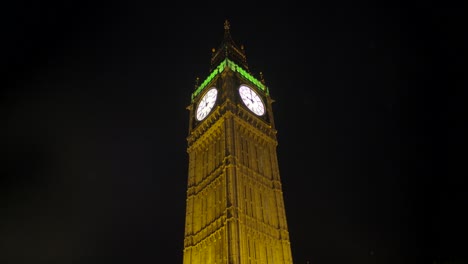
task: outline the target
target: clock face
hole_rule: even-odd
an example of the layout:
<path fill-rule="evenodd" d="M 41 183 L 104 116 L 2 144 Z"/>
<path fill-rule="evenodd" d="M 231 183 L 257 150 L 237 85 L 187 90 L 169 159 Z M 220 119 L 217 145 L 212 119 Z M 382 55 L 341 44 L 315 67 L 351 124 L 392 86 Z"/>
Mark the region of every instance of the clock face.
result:
<path fill-rule="evenodd" d="M 211 111 L 216 101 L 217 97 L 217 89 L 213 87 L 208 91 L 205 94 L 200 101 L 197 108 L 196 113 L 196 119 L 199 121 L 203 120 Z"/>
<path fill-rule="evenodd" d="M 241 85 L 239 89 L 239 93 L 245 105 L 254 113 L 259 116 L 263 115 L 265 112 L 265 108 L 263 103 L 259 95 L 252 89 L 244 85 Z"/>

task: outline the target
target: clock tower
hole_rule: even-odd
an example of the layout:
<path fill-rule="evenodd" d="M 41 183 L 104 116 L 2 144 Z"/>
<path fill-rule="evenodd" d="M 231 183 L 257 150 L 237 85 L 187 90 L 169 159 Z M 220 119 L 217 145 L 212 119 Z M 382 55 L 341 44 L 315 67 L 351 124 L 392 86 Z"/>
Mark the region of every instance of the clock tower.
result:
<path fill-rule="evenodd" d="M 262 76 L 258 80 L 249 70 L 243 46 L 238 47 L 231 37 L 229 23 L 225 20 L 224 29 L 224 38 L 217 50 L 213 49 L 210 72 L 202 82 L 197 84 L 192 94 L 189 109 L 189 133 L 187 138 L 188 146 L 187 151 L 189 160 L 186 205 L 186 214 L 183 259 L 183 264 L 292 264 L 292 257 L 276 150 L 277 140 L 269 91 Z"/>

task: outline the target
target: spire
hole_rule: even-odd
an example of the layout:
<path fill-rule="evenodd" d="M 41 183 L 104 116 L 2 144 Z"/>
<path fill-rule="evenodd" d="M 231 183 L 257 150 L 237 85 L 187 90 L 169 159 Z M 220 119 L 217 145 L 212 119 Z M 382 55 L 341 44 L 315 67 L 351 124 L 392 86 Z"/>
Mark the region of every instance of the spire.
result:
<path fill-rule="evenodd" d="M 223 40 L 221 44 L 217 50 L 213 48 L 212 50 L 211 67 L 212 69 L 216 67 L 223 61 L 226 59 L 230 60 L 242 67 L 248 72 L 248 66 L 245 54 L 244 46 L 243 45 L 239 48 L 234 41 L 231 36 L 230 29 L 231 27 L 229 21 L 226 19 L 224 23 L 224 36 Z"/>
<path fill-rule="evenodd" d="M 229 32 L 230 26 L 230 24 L 228 20 L 226 19 L 224 23 L 225 35 L 225 39 L 226 37 L 226 36 L 230 34 Z"/>

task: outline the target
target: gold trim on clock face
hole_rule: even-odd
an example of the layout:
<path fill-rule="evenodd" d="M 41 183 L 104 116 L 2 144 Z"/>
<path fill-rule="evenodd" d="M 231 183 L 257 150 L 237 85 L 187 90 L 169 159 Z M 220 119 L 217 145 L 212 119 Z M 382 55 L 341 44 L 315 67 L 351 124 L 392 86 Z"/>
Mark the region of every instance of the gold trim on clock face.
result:
<path fill-rule="evenodd" d="M 203 120 L 211 111 L 216 101 L 218 92 L 216 88 L 212 87 L 204 94 L 197 107 L 196 114 L 196 119 L 199 121 Z"/>
<path fill-rule="evenodd" d="M 250 110 L 255 114 L 259 116 L 262 116 L 265 112 L 265 107 L 260 97 L 254 90 L 249 87 L 245 85 L 241 85 L 239 88 L 239 93 L 242 100 L 249 110 Z"/>

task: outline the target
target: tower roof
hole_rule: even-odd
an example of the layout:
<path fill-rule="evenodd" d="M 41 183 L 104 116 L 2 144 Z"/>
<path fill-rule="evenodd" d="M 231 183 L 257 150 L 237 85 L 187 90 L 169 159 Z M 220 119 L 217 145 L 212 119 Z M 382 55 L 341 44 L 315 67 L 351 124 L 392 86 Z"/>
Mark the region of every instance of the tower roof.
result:
<path fill-rule="evenodd" d="M 245 52 L 243 45 L 242 44 L 239 48 L 232 38 L 230 32 L 230 22 L 226 19 L 224 23 L 224 37 L 222 42 L 216 51 L 216 49 L 211 50 L 213 51 L 211 61 L 211 69 L 215 68 L 219 64 L 226 59 L 229 59 L 245 69 L 247 71 L 249 71 L 247 62 Z"/>

